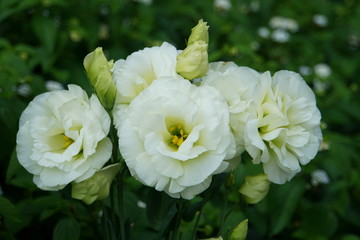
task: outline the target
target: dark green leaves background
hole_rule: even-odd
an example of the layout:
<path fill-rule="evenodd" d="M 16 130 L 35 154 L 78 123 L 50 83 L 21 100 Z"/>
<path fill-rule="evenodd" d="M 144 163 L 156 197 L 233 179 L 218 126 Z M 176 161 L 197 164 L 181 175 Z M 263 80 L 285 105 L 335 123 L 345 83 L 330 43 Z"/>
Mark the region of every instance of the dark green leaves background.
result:
<path fill-rule="evenodd" d="M 359 240 L 360 230 L 360 100 L 359 96 L 360 72 L 360 2 L 356 0 L 243 0 L 231 0 L 232 6 L 228 11 L 214 7 L 213 1 L 155 0 L 149 5 L 129 0 L 0 0 L 0 187 L 0 239 L 102 239 L 101 228 L 108 225 L 101 220 L 102 209 L 99 204 L 88 206 L 76 200 L 71 199 L 69 186 L 60 192 L 46 192 L 38 190 L 32 182 L 32 177 L 18 163 L 14 152 L 19 116 L 30 100 L 46 90 L 45 83 L 52 79 L 64 85 L 74 82 L 90 92 L 82 64 L 84 56 L 98 46 L 102 46 L 110 60 L 124 58 L 132 52 L 168 41 L 180 49 L 184 48 L 191 29 L 201 17 L 208 22 L 210 34 L 209 56 L 211 61 L 230 61 L 262 71 L 269 70 L 273 73 L 282 69 L 298 71 L 301 66 L 307 66 L 311 71 L 303 77 L 317 93 L 317 103 L 322 113 L 324 139 L 330 148 L 323 151 L 289 183 L 279 186 L 273 184 L 267 197 L 259 205 L 245 206 L 241 201 L 237 191 L 244 176 L 260 172 L 259 166 L 253 166 L 245 155 L 243 162 L 235 172 L 234 184 L 229 191 L 223 185 L 216 186 L 210 202 L 204 207 L 196 234 L 200 237 L 213 237 L 218 235 L 221 214 L 227 213 L 226 222 L 221 231 L 225 239 L 231 229 L 244 219 L 249 218 L 249 230 L 248 239 L 324 239 Z M 165 231 L 167 224 L 171 224 L 179 206 L 173 200 L 142 186 L 134 180 L 128 178 L 125 187 L 126 202 L 124 208 L 128 226 L 134 230 L 133 239 L 159 239 L 158 231 Z M 289 41 L 282 43 L 272 40 L 269 22 L 274 15 L 294 19 L 299 25 L 298 31 L 291 33 Z M 184 210 L 186 216 L 180 225 L 184 238 L 191 235 L 196 209 L 211 190 L 189 202 Z M 326 171 L 330 180 L 329 184 L 315 186 L 311 184 L 311 173 L 318 168 Z M 319 78 L 314 72 L 314 65 L 325 62 L 332 69 L 328 78 Z M 312 20 L 315 14 L 325 15 L 328 21 L 327 26 L 319 26 Z M 261 26 L 270 29 L 270 37 L 259 37 L 258 30 Z M 230 212 L 222 207 L 226 197 L 231 208 Z M 25 85 L 31 90 L 19 95 L 19 89 Z M 152 209 L 140 208 L 139 202 L 148 204 Z M 326 87 L 320 91 L 316 87 L 319 82 Z"/>

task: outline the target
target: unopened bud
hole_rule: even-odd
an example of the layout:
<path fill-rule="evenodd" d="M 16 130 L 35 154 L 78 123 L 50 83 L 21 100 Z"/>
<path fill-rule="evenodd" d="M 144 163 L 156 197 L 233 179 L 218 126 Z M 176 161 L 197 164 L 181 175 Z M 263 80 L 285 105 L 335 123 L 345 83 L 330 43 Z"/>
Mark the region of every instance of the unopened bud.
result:
<path fill-rule="evenodd" d="M 263 174 L 259 174 L 261 175 L 253 176 L 249 176 L 245 177 L 244 183 L 240 187 L 239 191 L 243 196 L 246 202 L 250 204 L 254 204 L 260 202 L 267 194 L 269 190 L 270 183 L 267 177 L 267 175 Z"/>
<path fill-rule="evenodd" d="M 185 78 L 190 80 L 204 76 L 208 72 L 209 68 L 208 55 L 207 51 L 208 45 L 203 41 L 197 41 L 185 48 L 177 57 L 176 72 Z"/>
<path fill-rule="evenodd" d="M 114 64 L 112 60 L 108 62 L 103 52 L 101 47 L 98 47 L 92 52 L 87 55 L 84 59 L 83 65 L 84 65 L 88 77 L 101 103 L 107 110 L 111 110 L 113 107 L 117 90 L 115 83 L 112 78 L 111 70 Z"/>
<path fill-rule="evenodd" d="M 110 186 L 113 179 L 116 175 L 120 168 L 120 164 L 118 163 L 116 164 L 110 165 L 98 171 L 90 178 L 78 183 L 73 182 L 72 187 L 72 197 L 76 199 L 81 200 L 87 204 L 92 204 L 96 200 L 101 200 L 106 198 L 109 194 Z"/>
<path fill-rule="evenodd" d="M 208 30 L 209 26 L 207 26 L 207 22 L 203 22 L 202 18 L 198 23 L 192 30 L 190 37 L 189 37 L 187 45 L 190 45 L 197 41 L 203 41 L 207 44 L 209 43 L 209 39 Z"/>
<path fill-rule="evenodd" d="M 245 240 L 247 235 L 248 227 L 248 219 L 245 219 L 236 226 L 232 232 L 230 236 L 230 240 Z"/>

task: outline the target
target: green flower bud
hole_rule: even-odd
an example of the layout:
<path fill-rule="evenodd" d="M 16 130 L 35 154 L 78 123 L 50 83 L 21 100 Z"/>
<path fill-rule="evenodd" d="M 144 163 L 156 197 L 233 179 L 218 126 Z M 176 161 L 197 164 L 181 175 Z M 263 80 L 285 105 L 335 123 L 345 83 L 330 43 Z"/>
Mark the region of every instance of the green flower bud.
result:
<path fill-rule="evenodd" d="M 225 182 L 225 186 L 226 188 L 230 188 L 234 185 L 235 181 L 235 177 L 233 173 L 231 173 L 233 172 L 229 173 L 227 177 Z"/>
<path fill-rule="evenodd" d="M 204 41 L 207 45 L 209 41 L 209 37 L 208 30 L 209 26 L 207 26 L 207 22 L 203 22 L 202 18 L 198 23 L 192 30 L 191 34 L 188 40 L 188 45 L 190 45 L 197 41 Z"/>
<path fill-rule="evenodd" d="M 241 186 L 239 190 L 239 191 L 243 196 L 246 202 L 250 204 L 254 204 L 260 202 L 267 194 L 269 190 L 270 183 L 267 177 L 267 175 L 263 174 L 259 174 L 261 175 L 253 176 L 249 176 L 245 177 L 245 181 L 244 182 Z"/>
<path fill-rule="evenodd" d="M 208 72 L 209 68 L 208 55 L 207 51 L 208 45 L 203 41 L 197 41 L 192 44 L 186 47 L 177 57 L 176 72 L 185 78 L 190 80 L 204 76 Z"/>
<path fill-rule="evenodd" d="M 230 236 L 230 240 L 245 240 L 247 235 L 248 227 L 248 219 L 245 219 L 236 226 L 232 232 Z"/>
<path fill-rule="evenodd" d="M 72 187 L 72 197 L 76 199 L 81 200 L 87 204 L 92 204 L 96 200 L 101 200 L 106 198 L 109 194 L 110 186 L 113 179 L 116 175 L 120 168 L 120 164 L 119 163 L 110 165 L 98 171 L 91 177 L 81 182 L 77 183 L 73 182 Z"/>
<path fill-rule="evenodd" d="M 117 91 L 115 83 L 112 78 L 112 74 L 111 70 L 114 64 L 112 60 L 108 62 L 103 52 L 101 47 L 98 47 L 92 52 L 87 55 L 84 59 L 83 64 L 87 73 L 87 75 L 101 103 L 106 109 L 110 111 L 113 107 L 115 100 L 116 93 Z"/>

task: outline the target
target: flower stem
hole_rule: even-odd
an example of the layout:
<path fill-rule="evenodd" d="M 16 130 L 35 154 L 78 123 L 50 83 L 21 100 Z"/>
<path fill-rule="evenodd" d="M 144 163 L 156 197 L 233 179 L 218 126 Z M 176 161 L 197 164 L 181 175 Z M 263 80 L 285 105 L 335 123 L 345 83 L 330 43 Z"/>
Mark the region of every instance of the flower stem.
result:
<path fill-rule="evenodd" d="M 121 240 L 125 240 L 125 228 L 124 213 L 123 190 L 123 186 L 122 177 L 123 171 L 119 174 L 118 175 L 119 180 L 118 182 L 119 186 L 118 189 L 118 194 L 119 216 L 120 238 Z"/>
<path fill-rule="evenodd" d="M 228 216 L 228 196 L 230 191 L 229 188 L 226 188 L 226 191 L 224 195 L 224 204 L 223 211 L 221 211 L 221 216 L 220 220 L 221 219 L 219 231 L 219 235 L 221 236 L 223 234 L 224 230 L 224 226 L 226 219 Z"/>
<path fill-rule="evenodd" d="M 176 216 L 175 224 L 173 230 L 174 228 L 174 232 L 172 236 L 172 240 L 176 240 L 181 239 L 181 233 L 179 231 L 181 220 L 182 215 L 185 207 L 184 203 L 180 198 L 179 202 L 180 201 L 177 205 L 178 206 L 178 210 Z"/>

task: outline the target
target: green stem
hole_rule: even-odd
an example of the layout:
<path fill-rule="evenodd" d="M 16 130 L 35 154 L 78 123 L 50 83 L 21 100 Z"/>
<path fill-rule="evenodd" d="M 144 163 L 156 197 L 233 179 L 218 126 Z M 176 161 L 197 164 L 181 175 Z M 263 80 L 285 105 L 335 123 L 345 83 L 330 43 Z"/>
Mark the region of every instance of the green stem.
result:
<path fill-rule="evenodd" d="M 120 234 L 120 238 L 121 240 L 125 240 L 125 229 L 124 212 L 123 195 L 123 189 L 122 174 L 118 174 L 119 181 L 118 182 L 119 185 L 118 190 L 118 194 L 119 216 L 119 220 Z M 123 173 L 122 171 L 121 173 Z"/>
<path fill-rule="evenodd" d="M 220 220 L 221 219 L 219 231 L 219 235 L 223 235 L 222 234 L 224 230 L 223 227 L 224 229 L 224 224 L 228 215 L 228 197 L 230 190 L 229 188 L 226 188 L 226 191 L 224 195 L 224 204 L 223 211 L 221 211 L 221 216 Z"/>
<path fill-rule="evenodd" d="M 119 152 L 118 140 L 117 131 L 113 125 L 111 125 L 110 130 L 110 136 L 113 146 L 112 156 L 111 161 L 112 164 L 120 162 L 122 164 L 119 172 L 116 176 L 115 185 L 117 187 L 113 187 L 111 193 L 111 202 L 112 214 L 113 216 L 112 221 L 114 228 L 119 229 L 116 234 L 117 238 L 121 240 L 125 240 L 125 224 L 124 215 L 123 192 L 123 178 L 126 168 L 124 167 L 124 163 Z M 116 209 L 115 203 L 117 204 L 119 209 L 118 218 L 116 218 L 116 213 L 115 209 Z M 113 120 L 111 112 L 108 113 L 111 117 L 111 121 L 113 124 Z M 115 200 L 117 197 L 117 203 Z M 120 160 L 119 157 L 120 156 Z"/>
<path fill-rule="evenodd" d="M 176 204 L 178 205 L 178 211 L 176 217 L 176 221 L 174 227 L 174 233 L 172 237 L 172 240 L 178 240 L 179 238 L 179 231 L 181 220 L 182 215 L 184 210 L 184 203 L 180 198 L 180 203 Z"/>
<path fill-rule="evenodd" d="M 196 232 L 198 227 L 198 223 L 199 225 L 201 214 L 202 216 L 203 204 L 198 212 L 196 217 L 196 221 L 194 226 L 191 238 L 192 240 L 196 240 Z"/>

